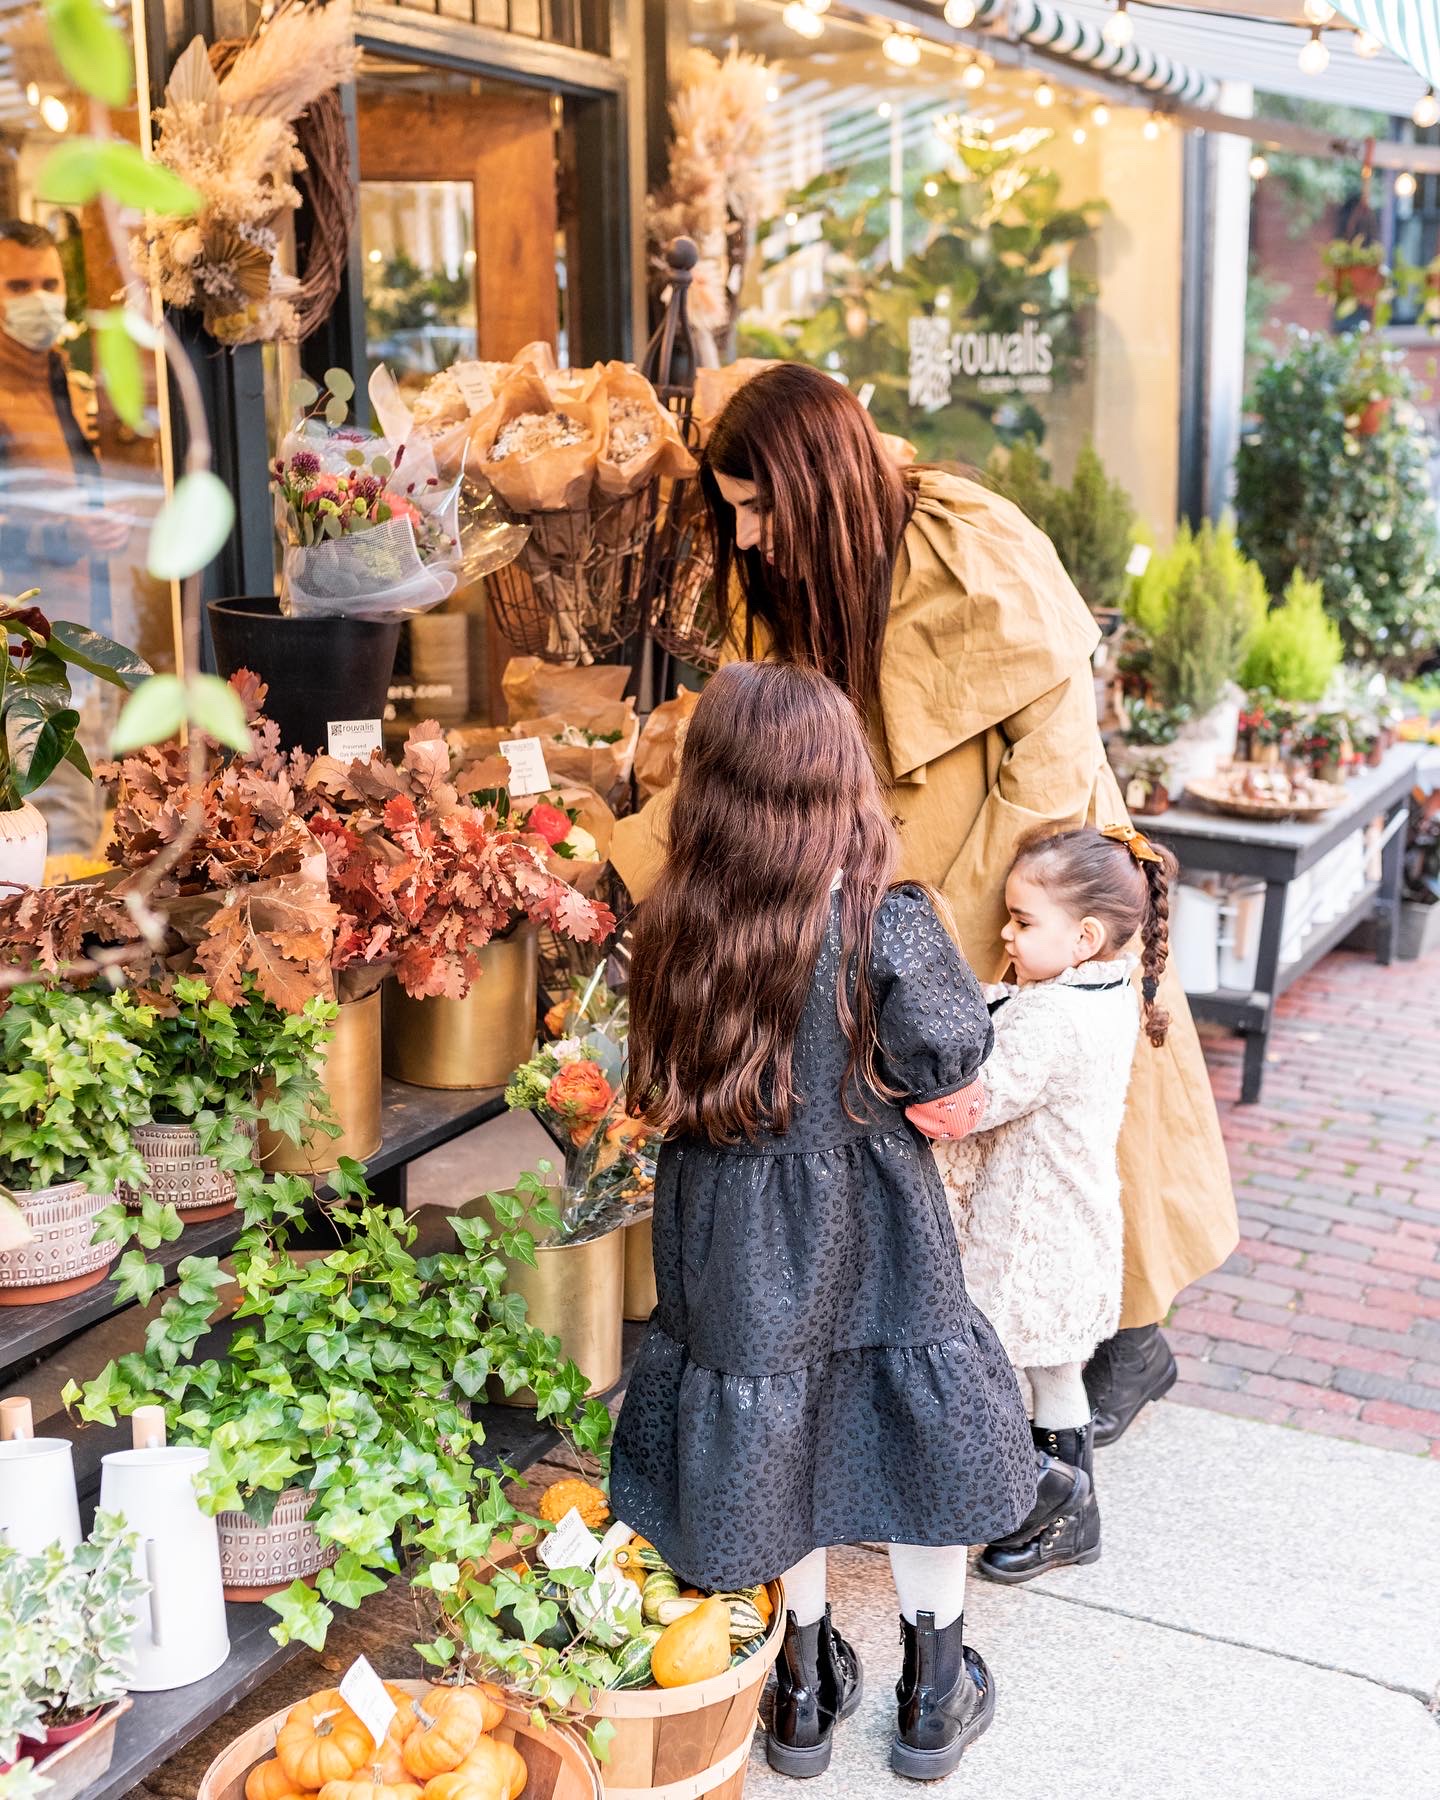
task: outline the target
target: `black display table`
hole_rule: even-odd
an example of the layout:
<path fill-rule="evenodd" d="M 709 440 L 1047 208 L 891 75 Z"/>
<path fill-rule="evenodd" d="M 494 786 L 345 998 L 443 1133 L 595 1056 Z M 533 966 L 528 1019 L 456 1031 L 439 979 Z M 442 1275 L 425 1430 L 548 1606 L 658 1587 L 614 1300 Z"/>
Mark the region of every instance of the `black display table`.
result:
<path fill-rule="evenodd" d="M 1350 780 L 1345 803 L 1313 822 L 1270 822 L 1234 817 L 1183 805 L 1140 822 L 1147 834 L 1170 848 L 1179 859 L 1183 874 L 1216 873 L 1264 880 L 1265 894 L 1253 991 L 1224 989 L 1190 994 L 1193 1015 L 1228 1026 L 1245 1038 L 1241 1099 L 1244 1104 L 1260 1100 L 1267 1044 L 1277 998 L 1365 920 L 1374 917 L 1377 929 L 1377 962 L 1393 961 L 1399 919 L 1404 838 L 1409 796 L 1422 749 L 1406 744 L 1389 751 L 1380 766 Z M 1384 821 L 1380 880 L 1368 884 L 1343 915 L 1311 931 L 1297 958 L 1282 964 L 1280 957 L 1288 885 L 1343 841 L 1378 818 Z"/>

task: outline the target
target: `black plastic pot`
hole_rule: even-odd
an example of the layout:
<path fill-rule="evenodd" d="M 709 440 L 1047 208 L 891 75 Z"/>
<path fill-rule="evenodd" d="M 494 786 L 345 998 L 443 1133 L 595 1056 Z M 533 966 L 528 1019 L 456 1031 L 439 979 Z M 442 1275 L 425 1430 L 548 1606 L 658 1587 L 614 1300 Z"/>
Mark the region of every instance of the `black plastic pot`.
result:
<path fill-rule="evenodd" d="M 324 752 L 331 722 L 383 718 L 403 622 L 342 618 L 292 618 L 282 615 L 275 597 L 240 597 L 210 601 L 208 611 L 218 670 L 225 679 L 240 669 L 249 669 L 268 685 L 265 713 L 279 726 L 283 746 Z"/>

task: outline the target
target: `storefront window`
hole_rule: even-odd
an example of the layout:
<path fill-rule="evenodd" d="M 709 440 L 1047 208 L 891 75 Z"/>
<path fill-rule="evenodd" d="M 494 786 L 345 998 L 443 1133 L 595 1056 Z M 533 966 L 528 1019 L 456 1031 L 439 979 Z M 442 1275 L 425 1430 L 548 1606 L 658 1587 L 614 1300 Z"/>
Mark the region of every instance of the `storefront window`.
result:
<path fill-rule="evenodd" d="M 163 496 L 157 361 L 145 359 L 147 433 L 137 433 L 120 423 L 98 381 L 90 313 L 110 305 L 123 280 L 118 259 L 125 247 L 111 242 L 99 204 L 59 209 L 38 197 L 38 178 L 49 153 L 71 133 L 86 130 L 88 101 L 68 87 L 50 44 L 41 8 L 8 14 L 2 32 L 7 59 L 0 94 L 0 585 L 12 597 L 34 587 L 46 615 L 83 623 L 138 650 L 158 670 L 176 666 L 172 588 L 144 570 L 149 526 Z M 47 819 L 51 854 L 93 857 L 103 830 L 103 795 L 76 770 L 63 763 L 34 797 Z M 71 676 L 81 744 L 92 762 L 102 758 L 122 697 L 118 690 L 77 672 Z M 139 139 L 134 107 L 112 114 L 112 128 L 133 142 Z"/>
<path fill-rule="evenodd" d="M 1178 394 L 1180 227 L 1179 135 L 1140 106 L 1098 105 L 1096 93 L 1067 88 L 1059 77 L 929 45 L 905 68 L 885 55 L 881 33 L 825 15 L 813 40 L 799 37 L 764 0 L 690 0 L 683 27 L 690 42 L 722 58 L 731 44 L 766 61 L 769 80 L 766 140 L 757 160 L 751 247 L 732 330 L 719 354 L 795 357 L 830 370 L 861 394 L 881 428 L 910 439 L 922 458 L 980 464 L 999 446 L 1030 436 L 1064 469 L 1087 437 L 1108 438 L 1114 455 L 1146 483 L 1147 439 L 1173 444 Z M 1155 488 L 1154 516 L 1174 513 L 1173 448 Z"/>

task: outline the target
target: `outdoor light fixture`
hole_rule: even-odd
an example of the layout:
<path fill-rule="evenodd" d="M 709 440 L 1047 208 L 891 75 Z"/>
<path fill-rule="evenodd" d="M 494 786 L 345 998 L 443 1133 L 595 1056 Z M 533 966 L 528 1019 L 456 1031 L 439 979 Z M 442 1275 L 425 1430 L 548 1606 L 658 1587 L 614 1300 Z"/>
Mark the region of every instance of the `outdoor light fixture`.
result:
<path fill-rule="evenodd" d="M 984 64 L 975 58 L 967 65 L 962 74 L 961 79 L 962 86 L 971 90 L 978 90 L 985 85 L 987 78 L 987 72 Z"/>
<path fill-rule="evenodd" d="M 772 84 L 766 87 L 765 96 L 767 102 L 772 104 L 778 101 L 780 97 L 780 90 L 777 85 Z"/>
<path fill-rule="evenodd" d="M 924 193 L 927 197 L 934 198 L 938 196 L 940 190 L 938 182 L 932 178 L 924 182 L 923 189 Z"/>
<path fill-rule="evenodd" d="M 1440 102 L 1437 98 L 1433 86 L 1427 86 L 1425 93 L 1416 103 L 1412 113 L 1412 118 L 1415 125 L 1423 129 L 1431 127 L 1440 121 Z"/>
<path fill-rule="evenodd" d="M 1159 138 L 1161 130 L 1161 123 L 1157 116 L 1152 113 L 1147 118 L 1142 128 L 1142 134 L 1147 141 L 1154 141 Z"/>
<path fill-rule="evenodd" d="M 1115 48 L 1126 48 L 1134 41 L 1134 23 L 1128 11 L 1128 0 L 1117 0 L 1117 10 L 1106 22 L 1101 33 L 1105 42 Z"/>
<path fill-rule="evenodd" d="M 1382 46 L 1379 40 L 1366 31 L 1362 30 L 1355 34 L 1353 47 L 1356 55 L 1366 59 L 1373 59 L 1380 54 Z"/>
<path fill-rule="evenodd" d="M 890 119 L 892 112 L 892 108 L 890 102 L 882 102 L 877 105 L 876 110 L 878 116 L 883 119 Z"/>
<path fill-rule="evenodd" d="M 1313 25 L 1322 27 L 1331 23 L 1335 16 L 1336 8 L 1326 0 L 1305 0 L 1303 9 L 1306 19 Z"/>
<path fill-rule="evenodd" d="M 1394 183 L 1394 192 L 1398 199 L 1408 200 L 1413 198 L 1417 190 L 1417 179 L 1412 171 L 1402 171 L 1396 175 Z"/>
<path fill-rule="evenodd" d="M 32 81 L 26 84 L 25 93 L 27 103 L 32 107 L 39 106 L 40 92 L 37 82 Z"/>
<path fill-rule="evenodd" d="M 829 11 L 830 0 L 803 0 L 803 4 L 814 14 L 821 15 Z"/>
<path fill-rule="evenodd" d="M 64 102 L 54 95 L 45 95 L 40 102 L 39 109 L 41 117 L 46 126 L 56 133 L 62 133 L 67 130 L 70 120 L 69 112 Z"/>
<path fill-rule="evenodd" d="M 1077 125 L 1072 132 L 1072 141 L 1078 146 L 1084 145 L 1087 141 L 1088 135 L 1086 128 L 1082 125 Z"/>
<path fill-rule="evenodd" d="M 797 35 L 807 39 L 817 39 L 823 34 L 824 26 L 821 18 L 798 0 L 793 0 L 784 7 L 781 15 L 783 24 Z"/>
<path fill-rule="evenodd" d="M 1299 52 L 1298 63 L 1300 70 L 1308 75 L 1317 76 L 1324 72 L 1328 66 L 1330 58 L 1329 51 L 1323 40 L 1321 27 L 1312 27 L 1310 37 Z"/>
<path fill-rule="evenodd" d="M 942 13 L 945 22 L 955 29 L 964 29 L 974 22 L 978 8 L 975 0 L 947 0 Z"/>
<path fill-rule="evenodd" d="M 1257 153 L 1249 160 L 1249 174 L 1252 181 L 1258 182 L 1264 179 L 1269 172 L 1269 162 L 1263 154 Z"/>
<path fill-rule="evenodd" d="M 921 55 L 920 39 L 912 33 L 892 31 L 885 38 L 882 45 L 883 54 L 896 65 L 903 67 L 913 67 L 919 62 Z"/>
<path fill-rule="evenodd" d="M 1111 116 L 1109 107 L 1102 102 L 1096 104 L 1091 111 L 1091 120 L 1096 127 L 1103 128 L 1109 124 Z"/>
<path fill-rule="evenodd" d="M 1036 106 L 1043 109 L 1048 109 L 1054 105 L 1056 97 L 1055 89 L 1048 81 L 1042 80 L 1035 88 L 1033 98 Z"/>

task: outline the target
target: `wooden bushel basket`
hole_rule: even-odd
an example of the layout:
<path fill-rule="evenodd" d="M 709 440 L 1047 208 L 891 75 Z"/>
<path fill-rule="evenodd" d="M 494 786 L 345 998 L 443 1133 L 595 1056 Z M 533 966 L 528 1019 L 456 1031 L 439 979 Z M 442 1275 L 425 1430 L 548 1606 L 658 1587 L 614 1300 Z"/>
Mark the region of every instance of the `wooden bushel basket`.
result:
<path fill-rule="evenodd" d="M 519 1800 L 600 1800 L 602 1792 L 597 1765 L 575 1729 L 553 1722 L 543 1733 L 532 1726 L 527 1712 L 512 1708 L 492 1735 L 503 1741 L 512 1742 L 526 1761 L 529 1777 Z M 255 1765 L 273 1754 L 278 1734 L 291 1709 L 285 1707 L 249 1728 L 214 1759 L 199 1786 L 196 1800 L 243 1800 L 246 1776 Z M 435 1684 L 420 1680 L 390 1683 L 420 1698 Z"/>
<path fill-rule="evenodd" d="M 616 1731 L 601 1771 L 606 1800 L 736 1800 L 743 1795 L 754 1728 L 765 1682 L 782 1646 L 785 1616 L 783 1594 L 778 1581 L 768 1587 L 775 1612 L 763 1646 L 739 1665 L 705 1681 L 681 1687 L 598 1691 L 591 1700 L 591 1717 L 611 1719 Z"/>

